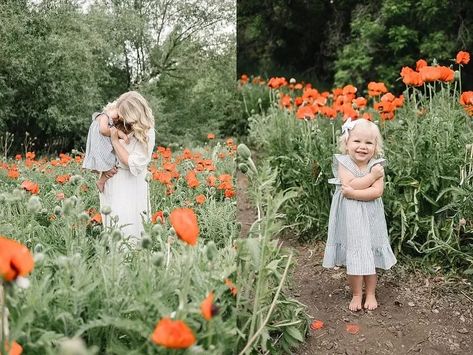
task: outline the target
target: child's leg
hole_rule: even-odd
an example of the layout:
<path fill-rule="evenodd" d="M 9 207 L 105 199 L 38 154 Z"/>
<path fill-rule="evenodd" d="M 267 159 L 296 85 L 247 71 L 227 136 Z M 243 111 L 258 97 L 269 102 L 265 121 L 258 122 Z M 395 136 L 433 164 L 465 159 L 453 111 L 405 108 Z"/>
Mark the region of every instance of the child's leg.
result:
<path fill-rule="evenodd" d="M 364 308 L 369 310 L 373 310 L 377 308 L 378 305 L 377 302 L 375 295 L 377 280 L 377 276 L 378 275 L 375 274 L 371 275 L 366 275 L 365 274 L 364 279 L 366 290 L 366 299 L 364 304 Z"/>
<path fill-rule="evenodd" d="M 109 179 L 104 172 L 101 172 L 99 178 L 96 183 L 96 185 L 99 191 L 102 192 L 104 191 L 104 187 L 107 180 Z"/>
<path fill-rule="evenodd" d="M 352 299 L 349 305 L 349 309 L 352 311 L 357 311 L 362 309 L 362 294 L 363 276 L 361 275 L 348 275 L 348 279 L 350 287 L 352 291 Z"/>

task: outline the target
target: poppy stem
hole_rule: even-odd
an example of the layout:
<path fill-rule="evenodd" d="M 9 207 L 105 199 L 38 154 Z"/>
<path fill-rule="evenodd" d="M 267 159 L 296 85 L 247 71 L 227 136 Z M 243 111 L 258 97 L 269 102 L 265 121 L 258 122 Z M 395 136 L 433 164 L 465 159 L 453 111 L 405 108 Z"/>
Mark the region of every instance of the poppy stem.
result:
<path fill-rule="evenodd" d="M 4 288 L 3 282 L 4 281 L 0 280 L 0 311 L 1 309 L 0 318 L 0 354 L 4 355 L 8 354 L 7 349 L 7 345 L 8 341 L 7 338 L 8 334 L 7 333 L 8 321 L 7 317 L 6 298 L 6 291 Z"/>

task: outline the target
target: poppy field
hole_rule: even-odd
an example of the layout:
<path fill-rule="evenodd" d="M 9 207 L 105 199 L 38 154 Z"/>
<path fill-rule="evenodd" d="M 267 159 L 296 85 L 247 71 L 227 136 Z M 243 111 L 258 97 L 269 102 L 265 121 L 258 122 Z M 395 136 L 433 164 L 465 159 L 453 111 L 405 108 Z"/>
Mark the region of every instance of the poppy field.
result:
<path fill-rule="evenodd" d="M 273 352 L 288 351 L 302 341 L 308 324 L 303 305 L 289 297 L 286 291 L 293 253 L 282 248 L 275 237 L 284 226 L 279 208 L 295 194 L 290 191 L 275 193 L 276 173 L 267 165 L 256 168 L 246 147 L 237 148 L 232 139 L 217 143 L 209 133 L 208 143 L 202 148 L 172 152 L 170 148 L 158 147 L 153 154 L 148 176 L 151 200 L 150 222 L 145 223 L 145 232 L 138 246 L 129 245 L 119 228 L 119 221 L 112 221 L 112 228 L 103 228 L 103 219 L 111 218 L 107 209 L 98 212 L 98 194 L 94 185 L 96 176 L 81 169 L 83 155 L 77 151 L 51 158 L 41 157 L 32 152 L 1 161 L 0 179 L 1 183 L 0 270 L 3 292 L 1 296 L 2 320 L 2 354 L 53 354 L 63 353 L 98 354 L 250 353 L 256 349 Z M 234 182 L 237 164 L 248 173 L 260 217 L 247 237 L 240 238 L 240 227 L 236 219 L 236 190 Z"/>
<path fill-rule="evenodd" d="M 384 155 L 387 161 L 385 189 L 383 198 L 392 247 L 396 254 L 419 261 L 428 271 L 457 272 L 464 277 L 472 277 L 473 267 L 473 91 L 462 91 L 461 69 L 470 62 L 469 52 L 461 51 L 448 63 L 428 62 L 422 59 L 399 70 L 399 79 L 405 85 L 401 94 L 393 94 L 396 85 L 373 81 L 360 88 L 351 85 L 320 92 L 310 84 L 280 77 L 273 77 L 268 80 L 244 75 L 240 78 L 239 87 L 249 119 L 250 140 L 263 154 L 271 166 L 279 170 L 278 185 L 280 189 L 298 188 L 298 196 L 290 201 L 284 208 L 289 224 L 294 226 L 294 232 L 303 240 L 325 240 L 332 192 L 327 180 L 332 177 L 332 155 L 338 151 L 337 145 L 341 126 L 348 117 L 354 119 L 361 117 L 374 121 L 379 125 L 384 141 Z"/>

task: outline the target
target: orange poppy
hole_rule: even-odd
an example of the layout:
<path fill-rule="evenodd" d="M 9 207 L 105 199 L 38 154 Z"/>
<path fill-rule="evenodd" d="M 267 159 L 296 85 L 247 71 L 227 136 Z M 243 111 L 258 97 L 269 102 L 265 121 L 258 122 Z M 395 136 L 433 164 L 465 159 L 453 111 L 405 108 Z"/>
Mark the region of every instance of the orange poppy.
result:
<path fill-rule="evenodd" d="M 441 76 L 441 72 L 438 67 L 430 66 L 425 66 L 419 70 L 421 77 L 424 82 L 431 82 L 440 80 Z"/>
<path fill-rule="evenodd" d="M 313 119 L 315 118 L 315 114 L 313 110 L 310 106 L 300 106 L 296 113 L 296 118 L 299 119 Z"/>
<path fill-rule="evenodd" d="M 439 73 L 439 80 L 445 82 L 450 82 L 454 80 L 454 71 L 450 68 L 444 66 L 440 66 L 438 67 Z"/>
<path fill-rule="evenodd" d="M 230 291 L 233 296 L 236 296 L 238 292 L 237 288 L 230 279 L 225 279 L 225 284 L 227 285 L 230 290 Z"/>
<path fill-rule="evenodd" d="M 209 320 L 217 314 L 218 314 L 218 307 L 213 303 L 214 299 L 214 295 L 213 292 L 210 292 L 201 304 L 200 306 L 202 315 L 204 319 Z"/>
<path fill-rule="evenodd" d="M 206 200 L 206 199 L 205 195 L 201 194 L 200 194 L 196 196 L 195 199 L 198 204 L 203 204 Z"/>
<path fill-rule="evenodd" d="M 157 211 L 152 215 L 151 220 L 152 223 L 155 224 L 159 221 L 161 224 L 164 223 L 164 212 L 162 211 Z"/>
<path fill-rule="evenodd" d="M 186 323 L 180 320 L 172 320 L 169 318 L 162 318 L 157 324 L 151 336 L 151 340 L 156 344 L 171 349 L 184 349 L 188 348 L 193 345 L 197 341 L 191 329 L 187 325 Z"/>
<path fill-rule="evenodd" d="M 324 324 L 324 322 L 320 320 L 315 320 L 310 324 L 310 328 L 313 330 L 317 330 L 323 328 Z"/>
<path fill-rule="evenodd" d="M 39 190 L 39 186 L 38 184 L 28 180 L 26 180 L 21 184 L 21 188 L 22 188 L 29 192 L 33 194 L 38 194 Z"/>
<path fill-rule="evenodd" d="M 456 56 L 456 63 L 459 64 L 468 64 L 470 60 L 470 55 L 468 52 L 464 51 L 459 51 Z"/>
<path fill-rule="evenodd" d="M 23 348 L 15 341 L 14 340 L 11 344 L 11 348 L 7 345 L 9 344 L 5 344 L 5 350 L 9 351 L 8 352 L 8 355 L 20 355 L 22 352 Z"/>
<path fill-rule="evenodd" d="M 30 160 L 34 160 L 36 155 L 35 154 L 34 152 L 27 152 L 26 155 L 26 159 Z"/>
<path fill-rule="evenodd" d="M 355 324 L 346 324 L 346 331 L 351 334 L 356 334 L 358 333 L 360 329 L 359 325 Z"/>
<path fill-rule="evenodd" d="M 18 160 L 22 160 L 22 155 L 21 154 L 17 154 L 15 157 L 15 160 L 20 161 Z"/>
<path fill-rule="evenodd" d="M 96 213 L 91 217 L 90 221 L 99 224 L 103 223 L 102 222 L 102 217 L 100 213 Z"/>
<path fill-rule="evenodd" d="M 169 217 L 170 222 L 176 232 L 177 236 L 182 240 L 186 242 L 191 245 L 196 245 L 199 232 L 199 228 L 198 224 L 197 217 L 192 209 L 188 208 L 177 208 L 172 211 Z"/>
<path fill-rule="evenodd" d="M 422 68 L 428 66 L 428 63 L 423 59 L 419 59 L 416 63 L 416 71 L 418 71 Z"/>
<path fill-rule="evenodd" d="M 60 175 L 56 177 L 56 182 L 61 183 L 59 184 L 63 184 L 67 182 L 68 182 L 71 176 L 70 174 L 66 174 L 64 175 Z"/>
<path fill-rule="evenodd" d="M 34 269 L 34 260 L 27 247 L 16 241 L 0 236 L 0 277 L 7 281 L 11 281 L 15 279 L 19 276 L 26 276 Z"/>
<path fill-rule="evenodd" d="M 379 83 L 375 82 L 370 82 L 368 85 L 368 95 L 371 97 L 378 96 L 382 94 L 387 92 L 387 89 L 384 83 L 380 82 Z"/>
<path fill-rule="evenodd" d="M 208 140 L 215 139 L 215 134 L 211 133 L 208 133 L 207 138 L 210 139 Z"/>
<path fill-rule="evenodd" d="M 466 91 L 461 94 L 460 99 L 459 101 L 461 105 L 473 105 L 473 91 Z"/>
<path fill-rule="evenodd" d="M 8 170 L 8 174 L 7 176 L 12 179 L 18 179 L 19 175 L 19 171 L 15 168 L 13 168 Z"/>

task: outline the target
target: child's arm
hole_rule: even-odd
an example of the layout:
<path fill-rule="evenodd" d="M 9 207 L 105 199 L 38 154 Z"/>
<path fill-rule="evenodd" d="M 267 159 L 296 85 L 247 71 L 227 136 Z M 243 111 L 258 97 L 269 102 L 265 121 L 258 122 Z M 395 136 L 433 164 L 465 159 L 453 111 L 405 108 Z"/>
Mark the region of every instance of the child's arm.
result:
<path fill-rule="evenodd" d="M 356 177 L 346 168 L 341 164 L 339 164 L 338 173 L 343 185 L 347 185 L 351 187 L 355 190 L 361 190 L 366 189 L 373 185 L 379 178 L 384 176 L 384 169 L 381 165 L 377 164 L 372 168 L 370 173 L 367 174 L 363 177 Z"/>
<path fill-rule="evenodd" d="M 101 113 L 95 118 L 99 120 L 99 132 L 103 135 L 109 137 L 110 137 L 111 133 L 110 132 L 110 128 L 108 124 L 109 122 L 109 118 L 106 113 Z"/>
<path fill-rule="evenodd" d="M 360 190 L 356 190 L 349 185 L 342 185 L 342 194 L 347 198 L 362 201 L 371 201 L 376 199 L 382 196 L 384 191 L 384 178 L 382 177 L 374 181 L 373 185 L 365 189 Z"/>

